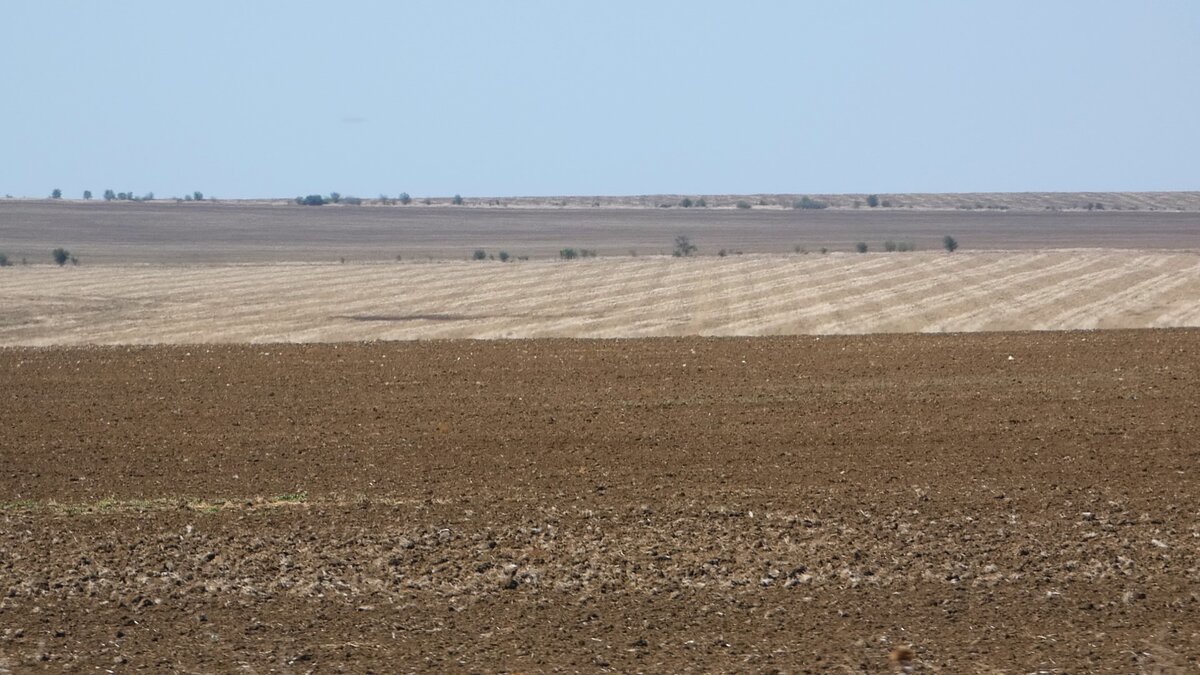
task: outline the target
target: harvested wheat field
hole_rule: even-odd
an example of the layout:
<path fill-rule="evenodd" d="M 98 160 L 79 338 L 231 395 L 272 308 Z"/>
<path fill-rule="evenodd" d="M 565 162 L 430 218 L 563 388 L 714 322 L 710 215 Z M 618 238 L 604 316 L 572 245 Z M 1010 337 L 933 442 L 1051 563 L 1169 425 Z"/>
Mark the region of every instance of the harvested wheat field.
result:
<path fill-rule="evenodd" d="M 882 672 L 905 665 L 919 672 L 1195 672 L 1200 656 L 1200 330 L 617 340 L 431 341 L 328 345 L 0 348 L 0 496 L 0 671 L 389 672 L 417 670 Z"/>
<path fill-rule="evenodd" d="M 227 266 L 144 266 L 16 267 L 3 270 L 6 311 L 0 315 L 0 345 L 169 343 L 312 342 L 446 338 L 602 337 L 813 334 L 1170 327 L 1200 326 L 1200 254 L 1191 252 L 1090 250 L 1066 251 L 940 252 L 767 256 L 615 258 L 572 261 L 339 264 L 263 264 Z"/>

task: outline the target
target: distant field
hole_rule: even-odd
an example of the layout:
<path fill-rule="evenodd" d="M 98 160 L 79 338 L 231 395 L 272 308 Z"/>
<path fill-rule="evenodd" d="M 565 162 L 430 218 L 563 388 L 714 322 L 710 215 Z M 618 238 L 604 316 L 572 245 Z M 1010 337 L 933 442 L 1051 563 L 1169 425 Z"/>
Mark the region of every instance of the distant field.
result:
<path fill-rule="evenodd" d="M 682 234 L 692 238 L 706 257 L 721 250 L 781 254 L 795 249 L 849 251 L 858 240 L 878 249 L 885 240 L 910 241 L 922 250 L 938 249 L 945 233 L 959 238 L 964 250 L 1094 248 L 1200 249 L 1200 212 L 1136 210 L 1068 211 L 861 209 L 812 211 L 774 208 L 736 209 L 425 207 L 326 206 L 312 207 L 259 204 L 94 203 L 35 201 L 0 201 L 0 251 L 14 261 L 49 262 L 51 249 L 62 245 L 78 256 L 84 265 L 147 263 L 206 263 L 371 261 L 465 259 L 477 248 L 536 258 L 555 257 L 563 247 L 589 247 L 605 257 L 670 253 L 673 238 Z M 927 204 L 959 196 L 923 196 Z M 1184 193 L 1171 193 L 1182 206 L 1191 205 Z"/>
<path fill-rule="evenodd" d="M 561 261 L 338 264 L 264 264 L 205 266 L 17 266 L 2 270 L 5 310 L 0 316 L 0 345 L 27 345 L 106 343 L 304 342 L 441 338 L 601 337 L 708 335 L 753 335 L 1167 327 L 1200 326 L 1200 252 L 1061 250 L 1010 252 L 749 255 L 692 259 L 649 257 Z"/>

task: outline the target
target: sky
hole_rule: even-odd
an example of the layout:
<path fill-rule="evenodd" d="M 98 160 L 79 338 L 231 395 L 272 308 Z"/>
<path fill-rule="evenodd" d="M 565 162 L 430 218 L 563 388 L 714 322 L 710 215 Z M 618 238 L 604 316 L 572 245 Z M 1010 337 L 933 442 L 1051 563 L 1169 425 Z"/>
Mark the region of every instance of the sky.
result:
<path fill-rule="evenodd" d="M 787 2 L 621 1 L 192 1 L 0 0 L 0 194 L 45 198 L 56 187 L 67 197 L 109 189 L 168 197 L 197 191 L 222 198 L 286 197 L 335 191 L 351 195 L 476 196 L 785 193 L 1200 190 L 1200 2 L 1072 0 Z"/>

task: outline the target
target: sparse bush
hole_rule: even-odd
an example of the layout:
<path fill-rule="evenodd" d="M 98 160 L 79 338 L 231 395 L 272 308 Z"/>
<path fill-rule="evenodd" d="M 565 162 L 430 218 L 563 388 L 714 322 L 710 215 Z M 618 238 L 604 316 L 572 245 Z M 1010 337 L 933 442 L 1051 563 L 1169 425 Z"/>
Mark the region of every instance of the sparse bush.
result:
<path fill-rule="evenodd" d="M 568 260 L 573 260 L 579 257 L 579 252 L 574 248 L 562 248 L 559 253 L 561 259 Z"/>
<path fill-rule="evenodd" d="M 697 246 L 690 241 L 689 237 L 682 235 L 675 237 L 673 252 L 674 257 L 689 257 L 698 251 Z"/>
<path fill-rule="evenodd" d="M 62 199 L 62 190 L 57 188 L 52 190 L 51 199 Z"/>
<path fill-rule="evenodd" d="M 460 206 L 464 204 L 464 201 L 461 195 L 455 194 L 452 199 L 451 203 L 456 206 Z"/>
<path fill-rule="evenodd" d="M 341 202 L 342 198 L 341 194 L 337 192 L 331 192 L 327 200 L 330 203 L 337 204 Z"/>
<path fill-rule="evenodd" d="M 200 191 L 193 191 L 193 197 L 195 201 L 204 201 L 204 194 Z"/>
<path fill-rule="evenodd" d="M 326 204 L 325 198 L 318 194 L 312 194 L 305 197 L 301 200 L 301 204 L 308 206 L 321 206 Z"/>
<path fill-rule="evenodd" d="M 867 196 L 866 201 L 868 207 L 874 208 L 879 206 L 879 199 L 877 195 L 873 194 Z"/>
<path fill-rule="evenodd" d="M 886 240 L 883 245 L 885 252 L 894 252 L 897 250 L 897 246 L 896 242 L 891 240 Z"/>
<path fill-rule="evenodd" d="M 380 194 L 378 200 L 379 204 L 386 206 L 392 204 L 392 199 L 385 194 Z"/>
<path fill-rule="evenodd" d="M 472 258 L 477 261 L 482 260 L 486 260 L 488 256 L 484 249 L 476 249 L 473 253 Z"/>
<path fill-rule="evenodd" d="M 897 243 L 897 251 L 904 252 L 908 252 L 915 251 L 915 246 L 913 242 L 902 241 Z"/>
<path fill-rule="evenodd" d="M 827 203 L 805 196 L 800 199 L 793 202 L 792 207 L 794 209 L 824 209 L 828 207 Z"/>
<path fill-rule="evenodd" d="M 411 196 L 406 192 L 401 192 L 398 197 L 398 201 L 403 205 L 407 205 L 411 204 L 412 200 Z"/>
<path fill-rule="evenodd" d="M 69 251 L 61 247 L 53 250 L 52 255 L 54 262 L 61 267 L 69 260 L 71 259 L 71 255 Z"/>
<path fill-rule="evenodd" d="M 741 209 L 751 209 L 752 205 L 748 201 L 744 200 L 740 200 L 735 203 L 736 208 Z"/>
<path fill-rule="evenodd" d="M 0 267 L 6 267 L 11 265 L 11 264 L 6 254 L 0 252 Z"/>
<path fill-rule="evenodd" d="M 149 192 L 142 196 L 142 201 L 152 201 L 156 198 L 153 192 Z"/>
<path fill-rule="evenodd" d="M 863 242 L 857 242 L 855 245 L 855 249 L 859 254 L 868 252 L 868 247 L 867 243 Z"/>
<path fill-rule="evenodd" d="M 695 201 L 695 206 L 701 208 L 707 208 L 707 203 L 705 199 L 701 197 Z"/>
<path fill-rule="evenodd" d="M 727 250 L 723 248 L 718 251 L 718 256 L 723 258 L 727 256 L 728 254 Z"/>
<path fill-rule="evenodd" d="M 89 190 L 84 190 L 83 193 L 83 199 L 86 200 L 91 200 L 93 197 L 92 192 Z"/>
<path fill-rule="evenodd" d="M 823 255 L 828 253 L 829 249 L 826 247 L 822 247 L 819 252 Z"/>
<path fill-rule="evenodd" d="M 942 241 L 944 249 L 948 252 L 952 253 L 958 249 L 959 244 L 955 238 L 949 235 L 944 236 Z"/>
<path fill-rule="evenodd" d="M 432 205 L 432 199 L 428 198 L 426 198 L 422 200 L 423 205 L 429 206 Z"/>
<path fill-rule="evenodd" d="M 892 203 L 891 201 L 887 200 L 882 200 L 880 204 L 882 207 L 887 208 L 891 208 L 893 204 Z"/>
<path fill-rule="evenodd" d="M 593 258 L 597 257 L 597 249 L 590 249 L 580 248 L 579 251 L 579 256 L 582 258 Z"/>
<path fill-rule="evenodd" d="M 341 199 L 342 203 L 355 206 L 359 206 L 362 205 L 363 201 L 362 199 L 357 197 L 351 196 L 346 196 Z"/>
<path fill-rule="evenodd" d="M 498 254 L 498 257 L 501 262 L 509 262 L 511 258 L 510 254 L 506 251 L 501 250 Z"/>
<path fill-rule="evenodd" d="M 689 197 L 685 197 L 680 201 L 679 205 L 684 208 L 691 208 L 694 203 Z"/>
<path fill-rule="evenodd" d="M 108 188 L 103 194 L 103 199 L 106 201 L 112 201 L 116 199 L 116 195 L 114 191 Z"/>

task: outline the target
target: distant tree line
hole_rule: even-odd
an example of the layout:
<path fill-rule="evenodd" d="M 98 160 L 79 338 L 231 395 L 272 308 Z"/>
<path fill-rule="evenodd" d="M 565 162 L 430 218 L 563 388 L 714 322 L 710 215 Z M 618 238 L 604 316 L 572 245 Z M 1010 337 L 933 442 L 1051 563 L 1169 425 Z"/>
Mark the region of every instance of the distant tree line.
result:
<path fill-rule="evenodd" d="M 102 198 L 106 201 L 131 201 L 138 202 L 155 200 L 155 192 L 149 192 L 139 195 L 132 192 L 117 192 L 111 189 L 107 189 L 102 194 Z M 202 201 L 206 198 L 202 191 L 194 191 L 181 199 L 176 197 L 176 201 Z M 58 200 L 63 198 L 63 193 L 61 189 L 55 188 L 50 195 L 51 199 Z M 82 195 L 82 200 L 92 200 L 94 196 L 92 190 L 83 190 Z"/>

